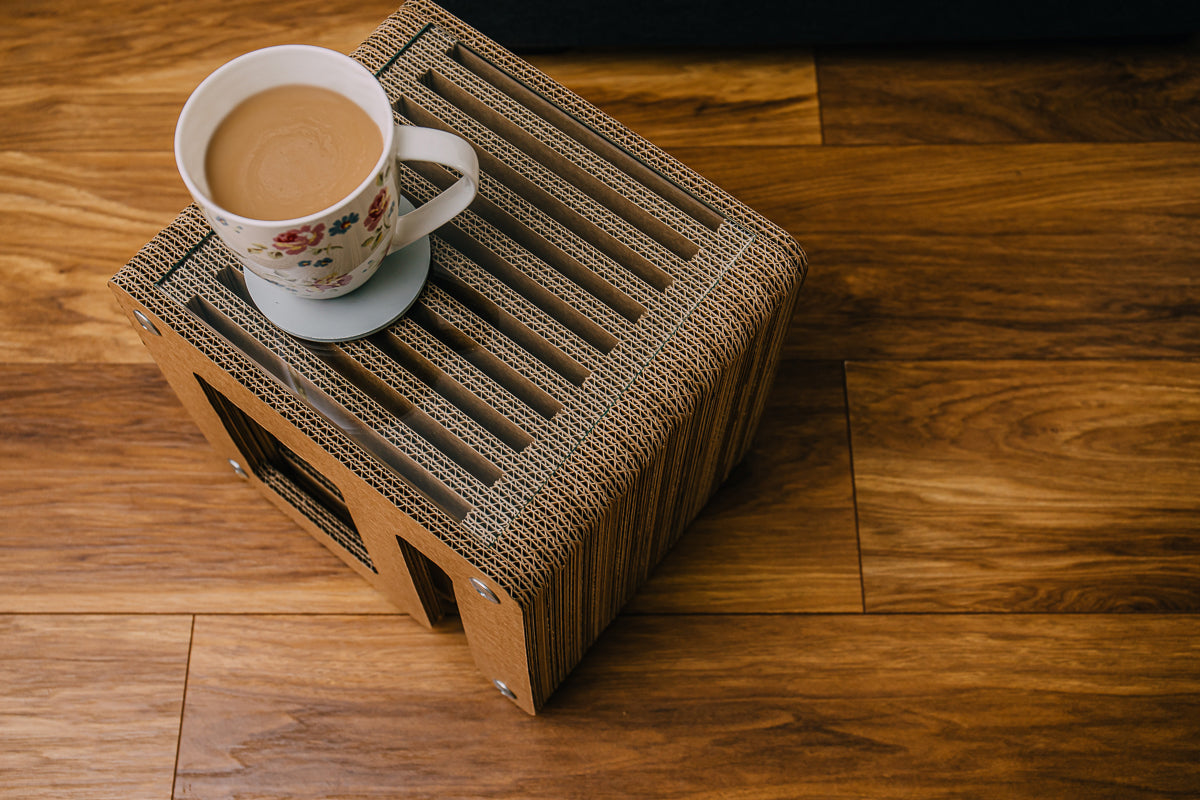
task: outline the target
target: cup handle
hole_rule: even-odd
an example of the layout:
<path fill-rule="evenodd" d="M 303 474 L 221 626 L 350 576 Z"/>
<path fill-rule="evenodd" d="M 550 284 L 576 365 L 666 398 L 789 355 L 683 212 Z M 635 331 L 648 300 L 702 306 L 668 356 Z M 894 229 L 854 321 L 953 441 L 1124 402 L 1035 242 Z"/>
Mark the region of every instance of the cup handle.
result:
<path fill-rule="evenodd" d="M 426 203 L 399 217 L 389 251 L 393 252 L 429 234 L 465 210 L 475 197 L 479 181 L 478 157 L 471 145 L 456 135 L 439 130 L 408 125 L 397 125 L 394 138 L 393 157 L 398 160 L 425 161 L 441 164 L 458 170 L 462 175 L 455 183 Z"/>

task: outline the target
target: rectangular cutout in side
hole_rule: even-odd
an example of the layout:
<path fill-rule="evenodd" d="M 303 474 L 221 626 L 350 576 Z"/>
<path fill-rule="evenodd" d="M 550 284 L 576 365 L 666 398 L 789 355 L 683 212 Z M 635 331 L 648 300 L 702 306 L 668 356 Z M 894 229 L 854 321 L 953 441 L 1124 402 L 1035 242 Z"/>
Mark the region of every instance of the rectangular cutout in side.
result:
<path fill-rule="evenodd" d="M 197 375 L 195 376 L 211 405 L 242 455 L 245 467 L 372 572 L 376 571 L 340 490 L 314 467 L 289 448 L 222 394 Z"/>

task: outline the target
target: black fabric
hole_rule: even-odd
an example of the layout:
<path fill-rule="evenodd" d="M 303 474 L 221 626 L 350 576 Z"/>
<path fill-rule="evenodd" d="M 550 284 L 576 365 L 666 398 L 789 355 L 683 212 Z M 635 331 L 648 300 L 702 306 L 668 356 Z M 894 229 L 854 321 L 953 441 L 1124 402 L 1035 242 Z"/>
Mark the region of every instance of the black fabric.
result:
<path fill-rule="evenodd" d="M 776 46 L 827 44 L 1185 36 L 1200 31 L 1200 3 L 1192 0 L 1014 0 L 1007 2 L 974 2 L 835 0 L 600 0 L 445 0 L 439 4 L 510 49 L 537 49 L 589 46 Z"/>

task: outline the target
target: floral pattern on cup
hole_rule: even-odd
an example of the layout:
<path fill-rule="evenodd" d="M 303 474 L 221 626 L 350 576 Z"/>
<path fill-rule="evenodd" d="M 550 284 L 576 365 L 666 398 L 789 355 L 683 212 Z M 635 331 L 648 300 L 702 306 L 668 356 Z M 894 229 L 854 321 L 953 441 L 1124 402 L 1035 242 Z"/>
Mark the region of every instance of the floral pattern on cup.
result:
<path fill-rule="evenodd" d="M 226 244 L 241 256 L 242 261 L 276 285 L 293 294 L 315 298 L 338 296 L 367 280 L 382 260 L 399 212 L 393 165 L 389 164 L 375 176 L 373 190 L 364 192 L 353 208 L 344 208 L 334 215 L 293 226 L 269 239 L 259 238 L 252 229 L 226 238 Z M 225 234 L 232 233 L 230 222 L 225 216 L 204 210 L 214 228 L 220 226 Z M 344 261 L 347 256 L 362 259 L 353 270 L 345 272 Z"/>
<path fill-rule="evenodd" d="M 317 296 L 325 294 L 336 294 L 342 289 L 356 280 L 363 271 L 372 271 L 378 259 L 371 259 L 350 273 L 341 274 L 327 272 L 306 278 L 299 276 L 293 271 L 274 272 L 273 282 L 290 293 L 305 296 Z"/>
<path fill-rule="evenodd" d="M 329 231 L 329 236 L 334 236 L 346 233 L 359 219 L 359 215 L 353 212 L 344 216 L 339 220 L 331 224 Z"/>
<path fill-rule="evenodd" d="M 373 232 L 376 228 L 388 209 L 388 204 L 389 196 L 387 187 L 383 186 L 373 200 L 364 223 L 365 229 L 369 232 Z"/>
<path fill-rule="evenodd" d="M 391 228 L 391 220 L 394 218 L 397 206 L 385 186 L 377 194 L 372 202 L 367 218 L 364 222 L 364 228 L 369 232 L 375 233 L 362 241 L 361 246 L 368 250 L 374 250 L 383 239 Z"/>
<path fill-rule="evenodd" d="M 319 244 L 324 239 L 325 225 L 321 223 L 314 226 L 306 225 L 299 228 L 290 230 L 278 235 L 274 239 L 273 246 L 287 255 L 298 255 Z"/>
<path fill-rule="evenodd" d="M 310 284 L 310 287 L 319 291 L 325 291 L 342 288 L 350 283 L 354 278 L 354 273 L 349 273 L 342 275 L 331 275 L 320 278 Z"/>

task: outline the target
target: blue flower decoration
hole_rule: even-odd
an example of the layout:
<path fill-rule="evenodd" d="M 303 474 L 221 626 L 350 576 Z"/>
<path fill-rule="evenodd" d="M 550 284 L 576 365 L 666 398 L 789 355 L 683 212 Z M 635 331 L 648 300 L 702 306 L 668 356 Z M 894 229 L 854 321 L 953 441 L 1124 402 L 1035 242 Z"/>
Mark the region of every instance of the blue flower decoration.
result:
<path fill-rule="evenodd" d="M 338 221 L 332 224 L 329 230 L 330 236 L 335 235 L 342 234 L 348 231 L 352 225 L 358 221 L 359 217 L 358 213 L 350 213 Z"/>
<path fill-rule="evenodd" d="M 305 267 L 321 268 L 327 266 L 332 263 L 332 258 L 326 257 L 315 261 L 311 260 L 303 260 L 298 262 L 298 266 Z"/>

